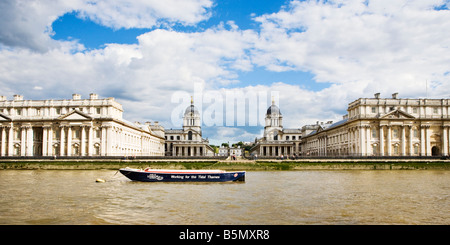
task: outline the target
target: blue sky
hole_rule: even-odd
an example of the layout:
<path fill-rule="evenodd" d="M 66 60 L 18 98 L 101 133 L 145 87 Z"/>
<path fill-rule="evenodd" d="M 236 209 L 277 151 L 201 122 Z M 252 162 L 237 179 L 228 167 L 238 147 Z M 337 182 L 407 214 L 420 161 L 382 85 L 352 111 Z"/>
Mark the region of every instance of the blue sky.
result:
<path fill-rule="evenodd" d="M 74 92 L 86 99 L 90 93 L 97 93 L 101 97 L 113 97 L 123 105 L 125 119 L 132 121 L 158 121 L 166 128 L 175 128 L 171 114 L 181 105 L 173 102 L 173 96 L 180 92 L 191 96 L 197 83 L 205 87 L 205 97 L 224 98 L 227 93 L 246 94 L 254 92 L 270 94 L 277 91 L 285 128 L 298 128 L 318 121 L 341 120 L 350 102 L 379 93 L 385 98 L 398 91 L 400 98 L 450 98 L 450 19 L 449 0 L 341 0 L 327 1 L 305 0 L 123 0 L 119 1 L 101 0 L 2 0 L 0 4 L 0 94 L 10 99 L 15 94 L 21 94 L 26 99 L 69 99 Z M 204 136 L 214 144 L 225 142 L 250 141 L 262 136 L 263 124 L 256 126 L 203 126 Z M 260 112 L 246 115 L 263 117 Z M 202 109 L 209 108 L 206 102 Z"/>
<path fill-rule="evenodd" d="M 52 25 L 52 29 L 55 34 L 51 37 L 56 40 L 77 40 L 89 50 L 103 48 L 109 43 L 126 44 L 138 44 L 137 36 L 158 29 L 166 29 L 175 30 L 181 32 L 200 32 L 216 26 L 223 25 L 229 21 L 233 21 L 241 30 L 252 30 L 259 31 L 260 25 L 253 19 L 257 16 L 278 11 L 290 1 L 283 0 L 248 0 L 244 1 L 236 0 L 224 0 L 222 1 L 216 1 L 210 11 L 211 17 L 194 25 L 184 25 L 176 23 L 169 26 L 165 23 L 151 28 L 123 28 L 117 29 L 101 25 L 95 22 L 90 19 L 81 17 L 79 12 L 75 11 L 65 14 L 57 19 Z M 271 71 L 259 66 L 250 71 L 237 71 L 239 84 L 232 84 L 224 86 L 228 88 L 239 87 L 262 84 L 268 85 L 275 82 L 282 82 L 288 84 L 296 84 L 313 91 L 318 91 L 330 86 L 330 84 L 325 82 L 319 83 L 315 82 L 313 74 L 305 70 L 293 70 L 281 72 Z"/>

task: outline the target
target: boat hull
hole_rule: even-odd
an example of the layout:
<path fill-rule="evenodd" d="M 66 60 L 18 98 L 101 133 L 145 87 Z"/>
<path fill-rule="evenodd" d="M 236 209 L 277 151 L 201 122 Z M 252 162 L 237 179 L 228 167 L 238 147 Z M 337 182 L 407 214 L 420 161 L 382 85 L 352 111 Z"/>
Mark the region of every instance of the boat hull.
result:
<path fill-rule="evenodd" d="M 245 181 L 245 171 L 231 172 L 182 172 L 178 171 L 170 172 L 150 171 L 146 171 L 131 169 L 120 169 L 119 171 L 125 176 L 133 181 L 152 182 L 218 182 L 241 181 Z"/>

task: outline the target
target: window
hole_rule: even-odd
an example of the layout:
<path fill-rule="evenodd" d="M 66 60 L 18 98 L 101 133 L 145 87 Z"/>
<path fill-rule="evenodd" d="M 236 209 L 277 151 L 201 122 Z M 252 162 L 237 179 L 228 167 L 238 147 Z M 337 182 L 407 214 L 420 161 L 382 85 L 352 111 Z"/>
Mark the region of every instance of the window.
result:
<path fill-rule="evenodd" d="M 78 129 L 74 129 L 73 132 L 73 138 L 78 139 L 80 138 L 80 131 Z"/>
<path fill-rule="evenodd" d="M 398 129 L 393 129 L 393 136 L 394 138 L 398 138 Z"/>
<path fill-rule="evenodd" d="M 53 130 L 53 139 L 60 139 L 60 130 Z"/>
<path fill-rule="evenodd" d="M 22 112 L 22 109 L 16 109 L 16 115 L 19 115 L 20 116 Z"/>
<path fill-rule="evenodd" d="M 433 108 L 433 112 L 434 114 L 438 114 L 438 108 Z"/>
<path fill-rule="evenodd" d="M 372 129 L 372 138 L 376 138 L 377 136 L 377 130 L 376 129 Z"/>
<path fill-rule="evenodd" d="M 396 143 L 396 145 L 394 145 L 394 154 L 397 155 L 399 154 L 399 147 Z"/>
<path fill-rule="evenodd" d="M 21 131 L 18 129 L 14 129 L 14 139 L 16 140 L 20 140 L 21 138 Z"/>
<path fill-rule="evenodd" d="M 418 154 L 419 152 L 419 148 L 417 144 L 415 145 L 414 146 L 414 154 Z"/>
<path fill-rule="evenodd" d="M 418 131 L 419 130 L 415 129 L 413 131 L 414 138 L 415 136 L 417 139 L 418 135 Z"/>
<path fill-rule="evenodd" d="M 376 113 L 376 107 L 371 107 L 372 113 Z"/>
<path fill-rule="evenodd" d="M 296 140 L 296 136 L 292 136 L 292 140 Z"/>
<path fill-rule="evenodd" d="M 192 140 L 192 131 L 189 131 L 188 134 L 188 140 Z"/>
<path fill-rule="evenodd" d="M 417 109 L 419 108 L 415 107 L 413 109 L 413 113 L 417 113 L 418 110 Z"/>
<path fill-rule="evenodd" d="M 289 140 L 289 136 L 286 136 L 286 140 Z"/>
<path fill-rule="evenodd" d="M 56 108 L 56 114 L 59 115 L 61 114 L 61 109 L 60 108 Z"/>
<path fill-rule="evenodd" d="M 374 144 L 373 146 L 372 144 L 372 151 L 373 155 L 379 154 L 378 153 L 378 145 Z"/>
<path fill-rule="evenodd" d="M 101 108 L 96 108 L 96 114 L 101 114 Z"/>

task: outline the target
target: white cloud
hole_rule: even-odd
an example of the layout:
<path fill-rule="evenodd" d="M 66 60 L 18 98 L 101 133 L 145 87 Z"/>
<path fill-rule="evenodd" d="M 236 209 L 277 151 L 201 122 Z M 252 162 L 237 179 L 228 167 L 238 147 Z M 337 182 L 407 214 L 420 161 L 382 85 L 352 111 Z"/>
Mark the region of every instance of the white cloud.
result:
<path fill-rule="evenodd" d="M 366 86 L 364 94 L 372 94 L 374 89 L 388 93 L 394 90 L 409 96 L 420 96 L 424 86 L 417 87 L 416 84 L 424 84 L 427 79 L 447 85 L 450 81 L 449 73 L 450 41 L 450 10 L 436 11 L 434 7 L 443 5 L 444 1 L 378 1 L 356 1 L 325 2 L 319 1 L 292 1 L 288 7 L 279 12 L 256 17 L 255 20 L 261 23 L 261 40 L 256 44 L 252 59 L 255 63 L 276 71 L 289 70 L 297 70 L 310 71 L 318 82 L 328 82 L 339 84 L 359 82 Z M 442 96 L 441 89 L 450 94 L 448 87 L 439 86 L 439 90 L 435 90 L 433 95 Z"/>
<path fill-rule="evenodd" d="M 69 12 L 75 7 L 79 5 L 80 1 L 76 0 L 72 1 L 52 1 L 30 0 L 2 0 L 0 3 L 0 44 L 12 47 L 23 47 L 32 49 L 40 52 L 46 51 L 50 48 L 61 47 L 61 42 L 54 41 L 50 36 L 52 35 L 51 25 L 57 18 L 67 12 Z M 72 6 L 68 6 L 70 2 Z"/>
<path fill-rule="evenodd" d="M 115 6 L 108 1 L 1 1 L 0 9 L 0 95 L 23 94 L 26 99 L 69 98 L 72 93 L 78 93 L 87 98 L 90 92 L 98 93 L 102 97 L 115 97 L 123 105 L 126 119 L 133 121 L 158 121 L 166 127 L 172 127 L 170 119 L 172 109 L 178 106 L 169 102 L 173 92 L 180 90 L 193 94 L 194 83 L 201 83 L 207 91 L 212 91 L 222 94 L 228 91 L 244 92 L 255 91 L 278 91 L 280 96 L 280 107 L 285 128 L 297 128 L 317 121 L 340 120 L 350 102 L 361 97 L 372 96 L 376 91 L 387 97 L 394 92 L 399 92 L 401 97 L 425 97 L 425 82 L 428 81 L 428 92 L 431 97 L 446 98 L 450 95 L 450 10 L 437 11 L 432 7 L 443 5 L 443 1 L 390 1 L 385 3 L 378 1 L 336 1 L 332 2 L 312 1 L 293 1 L 279 12 L 255 17 L 261 26 L 260 31 L 241 30 L 232 22 L 197 32 L 187 33 L 159 29 L 140 35 L 136 45 L 108 44 L 105 48 L 87 51 L 78 42 L 59 42 L 51 39 L 51 23 L 65 13 L 73 11 L 104 25 L 116 28 L 147 27 L 157 25 L 159 21 L 178 22 L 185 25 L 193 25 L 209 17 L 208 9 L 212 1 L 183 1 L 175 3 L 168 1 L 153 1 L 137 2 L 119 1 Z M 275 71 L 299 70 L 312 72 L 318 82 L 332 83 L 329 87 L 319 91 L 312 91 L 296 84 L 276 83 L 253 86 L 243 86 L 239 83 L 238 71 L 252 72 L 254 65 Z M 253 139 L 262 135 L 243 128 L 219 127 L 217 131 L 205 128 L 204 136 L 216 141 L 221 139 L 233 141 Z"/>
<path fill-rule="evenodd" d="M 149 28 L 157 25 L 160 20 L 171 22 L 179 22 L 185 25 L 192 25 L 209 18 L 208 9 L 212 7 L 212 2 L 209 0 L 166 0 L 162 1 L 158 0 L 119 0 L 115 1 L 105 0 L 92 0 L 86 2 L 79 10 L 81 16 L 90 18 L 100 24 L 117 29 L 124 28 Z"/>
<path fill-rule="evenodd" d="M 90 19 L 102 25 L 116 29 L 125 28 L 151 28 L 162 23 L 180 23 L 184 25 L 192 25 L 209 18 L 210 14 L 208 10 L 212 5 L 211 0 L 167 0 L 163 1 L 155 0 L 144 0 L 140 1 L 132 0 L 119 0 L 115 1 L 95 0 L 1 0 L 0 5 L 0 46 L 17 47 L 22 47 L 31 49 L 36 51 L 43 52 L 53 48 L 58 48 L 62 46 L 74 45 L 74 48 L 79 48 L 75 42 L 59 42 L 51 39 L 53 32 L 52 27 L 53 22 L 66 13 L 77 12 L 79 16 Z"/>

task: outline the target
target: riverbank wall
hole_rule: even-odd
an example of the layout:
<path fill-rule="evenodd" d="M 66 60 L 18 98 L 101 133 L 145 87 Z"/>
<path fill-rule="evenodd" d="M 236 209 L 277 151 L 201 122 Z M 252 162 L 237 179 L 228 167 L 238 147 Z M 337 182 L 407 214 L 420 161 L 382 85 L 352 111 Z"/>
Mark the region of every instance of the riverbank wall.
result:
<path fill-rule="evenodd" d="M 418 170 L 427 169 L 450 170 L 450 161 L 437 159 L 312 159 L 290 160 L 237 160 L 233 161 L 227 160 L 201 159 L 94 159 L 56 159 L 52 160 L 46 159 L 0 159 L 0 170 L 10 169 L 27 170 L 35 170 L 39 169 L 50 170 L 100 170 L 102 169 L 115 170 L 126 167 L 135 168 L 144 168 L 148 167 L 156 169 L 211 169 L 234 170 L 260 171 L 283 170 Z"/>

